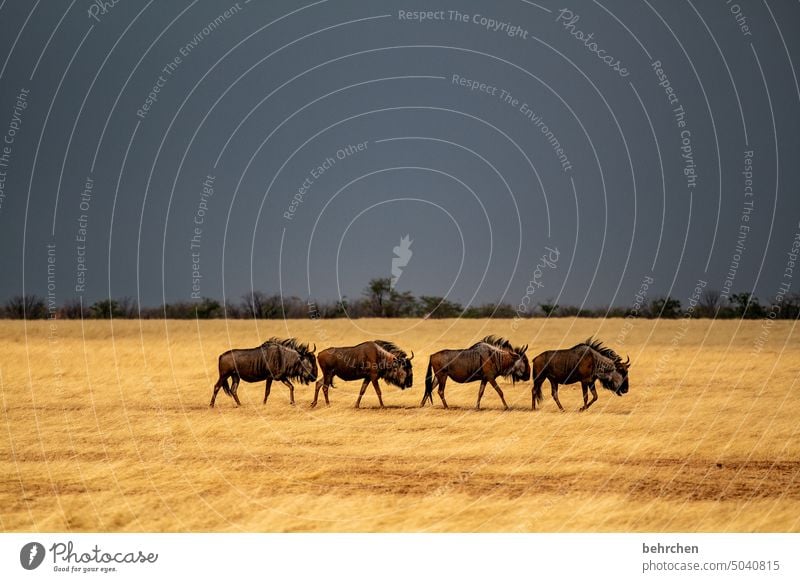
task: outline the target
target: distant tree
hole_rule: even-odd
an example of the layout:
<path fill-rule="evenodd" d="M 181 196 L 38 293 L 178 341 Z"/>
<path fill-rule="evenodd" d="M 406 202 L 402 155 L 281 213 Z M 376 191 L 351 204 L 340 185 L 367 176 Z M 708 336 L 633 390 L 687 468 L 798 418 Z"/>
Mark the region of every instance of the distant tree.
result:
<path fill-rule="evenodd" d="M 386 303 L 392 293 L 391 278 L 377 278 L 370 280 L 363 294 L 368 303 L 371 315 L 375 317 L 382 317 L 386 315 Z"/>
<path fill-rule="evenodd" d="M 565 306 L 559 306 L 559 313 L 561 317 L 576 317 L 581 315 L 581 310 L 578 306 L 570 305 Z"/>
<path fill-rule="evenodd" d="M 118 300 L 118 308 L 119 314 L 114 317 L 130 318 L 134 318 L 138 317 L 138 304 L 133 298 L 126 296 Z"/>
<path fill-rule="evenodd" d="M 59 317 L 66 319 L 82 319 L 88 317 L 89 315 L 85 306 L 84 307 L 80 298 L 72 298 L 65 301 L 59 310 Z"/>
<path fill-rule="evenodd" d="M 12 297 L 6 301 L 3 308 L 4 316 L 8 318 L 17 319 L 40 319 L 48 317 L 44 299 L 34 294 L 29 295 L 20 295 Z"/>
<path fill-rule="evenodd" d="M 121 317 L 122 313 L 118 302 L 112 299 L 105 299 L 103 300 L 98 300 L 89 307 L 90 316 L 97 319 L 108 319 L 114 317 Z"/>
<path fill-rule="evenodd" d="M 238 319 L 242 318 L 247 317 L 248 314 L 243 311 L 240 304 L 233 302 L 227 299 L 224 304 L 222 314 L 221 312 L 220 317 L 231 319 Z"/>
<path fill-rule="evenodd" d="M 732 294 L 729 299 L 735 316 L 741 318 L 756 318 L 763 317 L 765 312 L 757 297 L 753 296 L 751 292 L 742 292 L 740 293 Z"/>
<path fill-rule="evenodd" d="M 388 301 L 385 302 L 384 311 L 386 317 L 412 317 L 417 315 L 418 305 L 415 297 L 410 291 L 398 292 L 393 289 L 389 295 Z"/>
<path fill-rule="evenodd" d="M 676 318 L 681 316 L 681 302 L 668 296 L 655 299 L 651 302 L 650 310 L 653 317 L 668 318 Z"/>
<path fill-rule="evenodd" d="M 495 304 L 493 303 L 487 303 L 480 305 L 467 307 L 464 311 L 463 317 L 468 318 L 512 318 L 517 317 L 518 313 L 512 306 L 506 303 Z"/>
<path fill-rule="evenodd" d="M 781 310 L 779 314 L 779 318 L 792 319 L 798 319 L 800 316 L 800 293 L 795 292 L 786 295 L 782 303 Z"/>
<path fill-rule="evenodd" d="M 340 300 L 336 302 L 335 308 L 333 310 L 333 317 L 348 317 L 350 310 L 350 302 L 346 296 L 342 296 Z"/>
<path fill-rule="evenodd" d="M 463 306 L 459 303 L 453 302 L 439 296 L 421 296 L 418 302 L 419 306 L 419 314 L 424 317 L 435 318 L 454 318 L 459 316 L 463 310 Z"/>
<path fill-rule="evenodd" d="M 551 298 L 542 303 L 539 303 L 538 306 L 547 317 L 555 316 L 559 309 L 559 305 L 554 303 Z"/>
<path fill-rule="evenodd" d="M 514 307 L 507 303 L 501 303 L 497 304 L 487 304 L 491 309 L 488 316 L 496 318 L 513 318 L 517 316 L 517 311 Z"/>
<path fill-rule="evenodd" d="M 631 310 L 625 307 L 621 307 L 611 306 L 604 311 L 602 315 L 604 317 L 614 317 L 612 318 L 621 317 L 625 317 L 632 314 Z"/>
<path fill-rule="evenodd" d="M 719 309 L 721 306 L 721 294 L 718 290 L 705 288 L 702 293 L 698 303 L 698 308 L 696 312 L 699 317 L 715 317 L 718 313 Z"/>
<path fill-rule="evenodd" d="M 260 291 L 254 291 L 242 297 L 242 310 L 250 317 L 261 319 L 274 319 L 283 317 L 283 312 L 281 302 L 281 296 L 276 294 L 268 295 Z"/>
<path fill-rule="evenodd" d="M 209 319 L 218 317 L 222 315 L 222 307 L 219 301 L 206 297 L 204 297 L 200 302 L 195 304 L 195 314 L 198 319 Z"/>

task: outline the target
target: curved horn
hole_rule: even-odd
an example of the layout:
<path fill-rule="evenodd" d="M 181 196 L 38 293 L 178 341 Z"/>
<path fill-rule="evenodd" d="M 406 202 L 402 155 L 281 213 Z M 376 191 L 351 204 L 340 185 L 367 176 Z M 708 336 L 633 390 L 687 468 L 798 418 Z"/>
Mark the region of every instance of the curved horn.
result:
<path fill-rule="evenodd" d="M 630 358 L 628 354 L 625 362 L 623 362 L 623 364 L 626 368 L 630 367 Z"/>
<path fill-rule="evenodd" d="M 408 362 L 409 361 L 413 360 L 414 356 L 414 353 L 412 349 L 411 354 L 412 355 L 408 358 Z"/>
<path fill-rule="evenodd" d="M 528 344 L 525 344 L 521 349 L 521 353 L 524 354 L 528 349 Z"/>
<path fill-rule="evenodd" d="M 311 354 L 314 354 L 316 350 L 316 345 L 314 342 L 313 347 L 310 351 Z"/>

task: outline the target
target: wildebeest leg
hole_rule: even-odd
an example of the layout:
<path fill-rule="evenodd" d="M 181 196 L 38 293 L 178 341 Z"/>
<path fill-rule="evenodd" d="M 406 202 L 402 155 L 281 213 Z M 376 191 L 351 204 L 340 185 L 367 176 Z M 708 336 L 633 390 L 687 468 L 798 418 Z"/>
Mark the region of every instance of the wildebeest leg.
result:
<path fill-rule="evenodd" d="M 585 405 L 584 410 L 588 409 L 597 399 L 597 394 L 594 383 L 593 383 L 588 386 L 591 391 L 592 395 L 592 400 L 588 402 L 589 403 Z"/>
<path fill-rule="evenodd" d="M 368 385 L 370 381 L 370 379 L 369 378 L 365 378 L 362 384 L 358 398 L 356 404 L 355 403 L 355 408 L 359 408 L 360 407 L 360 403 Z"/>
<path fill-rule="evenodd" d="M 263 404 L 266 404 L 271 390 L 271 385 L 273 381 L 270 377 L 269 379 L 266 380 L 264 397 Z"/>
<path fill-rule="evenodd" d="M 326 405 L 326 406 L 330 406 L 328 395 L 328 390 L 329 386 L 327 384 L 323 384 L 323 392 Z"/>
<path fill-rule="evenodd" d="M 378 380 L 377 378 L 373 378 L 372 381 L 373 386 L 377 395 L 379 402 L 381 408 L 385 408 L 384 404 L 382 400 L 382 396 L 381 391 L 379 387 Z"/>
<path fill-rule="evenodd" d="M 504 395 L 502 391 L 499 387 L 494 379 L 489 379 L 490 382 L 500 397 L 505 409 L 508 410 L 509 408 L 504 398 Z"/>
<path fill-rule="evenodd" d="M 290 394 L 290 403 L 293 407 L 295 405 L 294 394 L 294 387 L 292 383 L 290 381 L 286 380 L 282 380 L 283 383 L 289 388 Z"/>
<path fill-rule="evenodd" d="M 480 403 L 484 393 L 486 384 L 486 380 L 482 380 L 480 384 L 477 400 L 476 406 L 476 410 L 480 410 Z"/>
<path fill-rule="evenodd" d="M 445 396 L 445 386 L 447 378 L 446 375 L 440 378 L 437 378 L 439 386 L 438 387 L 438 393 L 442 402 L 443 406 L 445 409 L 449 408 L 446 401 Z"/>
<path fill-rule="evenodd" d="M 558 398 L 558 383 L 553 380 L 550 380 L 551 388 L 551 395 L 561 411 L 564 412 L 564 409 L 561 404 Z"/>
<path fill-rule="evenodd" d="M 238 398 L 237 392 L 240 379 L 239 375 L 234 374 L 232 377 L 231 395 L 232 395 L 238 407 L 242 405 L 241 404 Z"/>
<path fill-rule="evenodd" d="M 212 408 L 215 406 L 215 402 L 217 395 L 218 391 L 224 386 L 227 393 L 229 390 L 228 382 L 227 378 L 223 379 L 221 376 L 220 378 L 214 386 L 214 389 L 210 403 L 210 407 Z"/>
<path fill-rule="evenodd" d="M 581 383 L 582 390 L 582 394 L 584 403 L 583 407 L 579 408 L 579 411 L 583 411 L 587 409 L 588 407 L 588 385 L 585 381 Z"/>
<path fill-rule="evenodd" d="M 314 398 L 311 404 L 310 405 L 311 408 L 313 408 L 317 405 L 318 395 L 321 387 L 323 383 L 323 380 L 319 380 L 316 384 L 315 389 Z M 327 390 L 326 392 L 326 397 L 327 395 Z"/>

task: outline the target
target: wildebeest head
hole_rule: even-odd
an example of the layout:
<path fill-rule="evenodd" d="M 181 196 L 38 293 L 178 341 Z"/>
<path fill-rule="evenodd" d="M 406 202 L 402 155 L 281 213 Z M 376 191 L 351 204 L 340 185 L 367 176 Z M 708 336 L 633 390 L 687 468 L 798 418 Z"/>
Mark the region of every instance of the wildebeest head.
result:
<path fill-rule="evenodd" d="M 318 370 L 316 358 L 314 354 L 316 348 L 316 344 L 312 349 L 308 350 L 298 351 L 300 359 L 301 375 L 301 381 L 305 384 L 316 381 L 318 376 Z"/>
<path fill-rule="evenodd" d="M 527 382 L 531 376 L 531 369 L 529 360 L 526 354 L 528 348 L 527 344 L 519 348 L 514 348 L 514 354 L 516 355 L 516 359 L 511 369 L 511 374 L 512 380 Z"/>
<path fill-rule="evenodd" d="M 402 389 L 406 389 L 412 387 L 413 383 L 413 370 L 411 362 L 414 356 L 413 350 L 410 357 L 401 357 L 397 358 L 396 365 L 398 369 L 397 376 L 399 384 Z"/>
<path fill-rule="evenodd" d="M 389 354 L 383 362 L 378 364 L 383 370 L 382 376 L 386 381 L 399 387 L 404 390 L 413 386 L 413 371 L 411 361 L 414 357 L 413 350 L 410 357 L 402 350 L 393 343 L 376 339 L 375 343 Z"/>
<path fill-rule="evenodd" d="M 620 359 L 614 363 L 615 368 L 613 372 L 611 372 L 607 378 L 601 380 L 602 385 L 613 392 L 618 396 L 621 396 L 629 391 L 628 370 L 630 366 L 630 361 L 629 357 L 624 362 Z"/>
<path fill-rule="evenodd" d="M 627 393 L 629 389 L 628 376 L 628 370 L 630 366 L 630 359 L 628 356 L 625 362 L 619 360 L 616 365 L 616 371 L 621 377 L 621 381 L 618 385 L 616 392 L 617 395 L 620 396 Z"/>

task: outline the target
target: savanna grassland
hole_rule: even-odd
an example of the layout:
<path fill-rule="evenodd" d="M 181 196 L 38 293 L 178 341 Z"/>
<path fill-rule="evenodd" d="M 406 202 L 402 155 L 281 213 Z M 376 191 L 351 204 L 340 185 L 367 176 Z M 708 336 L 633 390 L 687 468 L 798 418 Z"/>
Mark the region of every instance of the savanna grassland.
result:
<path fill-rule="evenodd" d="M 135 321 L 59 321 L 52 331 L 48 322 L 0 321 L 0 530 L 12 531 L 800 531 L 800 384 L 800 335 L 791 322 L 731 321 L 636 321 L 630 330 L 623 319 L 537 319 L 522 322 L 515 331 L 509 320 Z M 495 391 L 487 387 L 481 412 L 473 410 L 478 385 L 447 384 L 448 411 L 434 394 L 435 407 L 419 408 L 428 355 L 442 348 L 465 347 L 489 333 L 507 336 L 516 344 L 529 343 L 531 357 L 546 349 L 568 347 L 594 333 L 632 360 L 630 393 L 622 398 L 598 387 L 599 400 L 587 413 L 576 412 L 582 402 L 578 385 L 561 388 L 560 398 L 568 412 L 559 414 L 546 385 L 543 409 L 530 411 L 530 384 L 500 383 L 512 410 L 503 412 Z M 208 409 L 219 353 L 231 347 L 252 347 L 272 335 L 297 337 L 325 347 L 384 337 L 416 352 L 414 388 L 382 387 L 387 409 L 379 410 L 371 387 L 360 410 L 352 409 L 360 383 L 337 380 L 330 407 L 309 408 L 313 387 L 298 386 L 296 407 L 289 406 L 287 388 L 275 383 L 267 406 L 262 406 L 263 384 L 240 385 L 241 409 L 221 392 L 215 409 Z"/>

